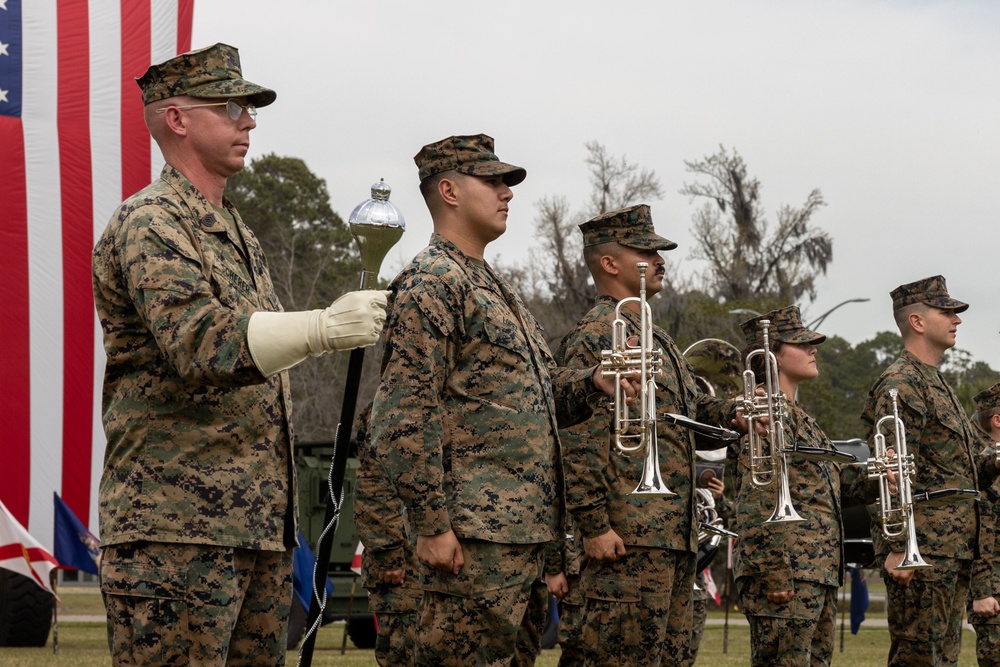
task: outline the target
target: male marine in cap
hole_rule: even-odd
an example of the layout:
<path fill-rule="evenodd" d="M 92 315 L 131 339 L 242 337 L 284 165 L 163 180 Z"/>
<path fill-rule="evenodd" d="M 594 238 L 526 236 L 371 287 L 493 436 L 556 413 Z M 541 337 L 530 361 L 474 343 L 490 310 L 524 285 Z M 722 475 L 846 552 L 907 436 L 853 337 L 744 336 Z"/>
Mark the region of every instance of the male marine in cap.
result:
<path fill-rule="evenodd" d="M 980 531 L 980 555 L 974 560 L 968 618 L 975 630 L 977 663 L 982 667 L 995 667 L 1000 665 L 1000 586 L 1000 542 L 997 538 L 997 531 L 1000 527 L 1000 482 L 994 481 L 992 485 L 985 487 L 980 498 L 980 515 L 982 523 Z M 982 431 L 995 443 L 1000 441 L 1000 382 L 976 395 L 974 399 L 977 409 L 973 419 Z"/>
<path fill-rule="evenodd" d="M 913 457 L 912 494 L 941 489 L 979 490 L 981 474 L 988 485 L 996 470 L 992 449 L 981 451 L 986 442 L 968 420 L 955 393 L 938 370 L 944 353 L 955 345 L 957 328 L 968 305 L 949 296 L 944 277 L 934 276 L 892 289 L 893 314 L 905 347 L 900 357 L 883 373 L 869 392 L 862 415 L 865 439 L 871 443 L 877 419 L 892 414 L 891 388 L 898 390 L 898 411 L 905 428 L 907 453 Z M 978 548 L 979 508 L 975 501 L 961 500 L 940 504 L 915 503 L 914 518 L 919 552 L 934 568 L 898 570 L 906 547 L 904 538 L 886 539 L 875 523 L 872 533 L 877 555 L 884 560 L 882 575 L 886 584 L 888 620 L 891 639 L 888 665 L 909 666 L 957 664 L 960 645 L 961 622 L 969 594 L 972 560 Z M 895 448 L 893 433 L 888 433 L 887 444 Z"/>
<path fill-rule="evenodd" d="M 525 179 L 525 170 L 498 160 L 490 136 L 452 136 L 424 147 L 415 157 L 422 192 L 435 228 L 429 244 L 393 281 L 381 377 L 371 413 L 370 437 L 389 478 L 393 480 L 417 539 L 423 597 L 416 658 L 417 665 L 532 664 L 539 650 L 546 609 L 546 588 L 540 581 L 542 545 L 562 536 L 563 494 L 558 427 L 590 416 L 587 398 L 597 388 L 611 394 L 614 385 L 592 368 L 575 371 L 556 368 L 540 327 L 508 282 L 483 259 L 487 245 L 506 231 L 512 187 Z"/>
<path fill-rule="evenodd" d="M 613 410 L 606 400 L 591 420 L 562 430 L 568 508 L 583 539 L 585 558 L 580 582 L 585 600 L 580 624 L 581 640 L 587 664 L 644 665 L 684 665 L 690 639 L 698 534 L 694 511 L 695 442 L 691 431 L 660 422 L 657 441 L 662 479 L 670 494 L 633 495 L 645 467 L 643 452 L 625 456 L 615 452 Z M 640 274 L 637 263 L 648 263 L 644 287 L 648 298 L 662 291 L 665 268 L 660 252 L 676 248 L 676 244 L 654 233 L 649 206 L 639 205 L 600 215 L 579 226 L 583 235 L 584 257 L 597 289 L 597 303 L 563 340 L 555 358 L 567 367 L 584 368 L 600 363 L 602 351 L 612 349 L 612 326 L 619 301 L 640 296 Z M 687 415 L 696 420 L 725 425 L 735 417 L 736 403 L 712 398 L 701 392 L 691 371 L 670 335 L 653 325 L 653 346 L 662 350 L 662 372 L 656 377 L 656 411 Z M 639 304 L 632 302 L 620 312 L 626 318 L 629 338 L 641 332 Z"/>
<path fill-rule="evenodd" d="M 258 107 L 274 102 L 275 92 L 243 79 L 237 50 L 222 43 L 153 65 L 138 81 L 145 107 L 145 123 L 167 162 L 157 180 L 120 204 L 93 252 L 93 287 L 107 355 L 102 410 L 108 445 L 100 488 L 101 586 L 108 613 L 109 646 L 114 664 L 284 665 L 291 587 L 291 555 L 297 534 L 290 395 L 286 370 L 309 356 L 375 343 L 384 321 L 385 294 L 374 291 L 347 293 L 323 311 L 282 313 L 258 240 L 223 194 L 228 178 L 243 168 Z"/>

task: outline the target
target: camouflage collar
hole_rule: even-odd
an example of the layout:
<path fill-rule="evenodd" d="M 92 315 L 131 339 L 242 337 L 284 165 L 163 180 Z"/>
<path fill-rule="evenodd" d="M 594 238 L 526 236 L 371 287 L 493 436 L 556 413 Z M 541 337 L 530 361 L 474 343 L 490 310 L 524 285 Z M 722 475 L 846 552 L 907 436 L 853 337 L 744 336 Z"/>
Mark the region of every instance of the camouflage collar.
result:
<path fill-rule="evenodd" d="M 199 225 L 208 232 L 227 232 L 227 225 L 215 214 L 215 208 L 185 176 L 170 164 L 165 164 L 159 177 L 174 190 L 178 196 L 192 211 L 191 217 L 197 220 Z M 238 227 L 242 221 L 230 201 L 224 197 L 223 206 L 232 213 Z"/>

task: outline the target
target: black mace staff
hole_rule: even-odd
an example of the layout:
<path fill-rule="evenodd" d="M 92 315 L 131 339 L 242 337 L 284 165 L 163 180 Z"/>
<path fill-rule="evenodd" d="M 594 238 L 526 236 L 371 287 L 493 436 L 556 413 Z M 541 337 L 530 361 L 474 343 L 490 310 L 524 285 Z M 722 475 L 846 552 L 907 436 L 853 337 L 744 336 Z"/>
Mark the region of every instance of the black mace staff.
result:
<path fill-rule="evenodd" d="M 307 631 L 299 655 L 299 666 L 310 667 L 315 643 L 322 603 L 319 596 L 325 593 L 333 540 L 338 526 L 349 447 L 355 416 L 365 348 L 351 350 L 341 413 L 334 440 L 334 453 L 330 469 L 330 494 L 327 504 L 323 530 L 316 548 L 316 564 L 312 597 L 306 624 Z M 381 180 L 371 187 L 371 198 L 358 205 L 349 217 L 349 226 L 360 252 L 362 263 L 360 289 L 374 289 L 381 265 L 387 253 L 400 240 L 405 228 L 405 221 L 396 206 L 389 202 L 390 187 Z"/>

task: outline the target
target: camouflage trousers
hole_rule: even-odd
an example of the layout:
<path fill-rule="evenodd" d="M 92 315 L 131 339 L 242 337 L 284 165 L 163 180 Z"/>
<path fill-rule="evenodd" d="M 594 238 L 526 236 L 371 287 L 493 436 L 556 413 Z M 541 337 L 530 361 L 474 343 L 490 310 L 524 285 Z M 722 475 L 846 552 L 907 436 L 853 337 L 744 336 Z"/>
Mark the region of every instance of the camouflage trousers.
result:
<path fill-rule="evenodd" d="M 378 628 L 375 649 L 375 657 L 378 664 L 384 667 L 410 665 L 414 665 L 414 648 L 418 619 L 415 611 L 401 613 L 377 612 L 376 617 Z"/>
<path fill-rule="evenodd" d="M 547 589 L 542 579 L 542 545 L 515 545 L 460 539 L 465 563 L 458 575 L 433 570 L 421 563 L 421 581 L 425 592 L 420 606 L 415 665 L 531 666 L 540 652 L 541 635 L 548 611 Z"/>
<path fill-rule="evenodd" d="M 976 654 L 978 667 L 1000 667 L 1000 624 L 996 622 L 989 623 L 977 622 L 976 617 L 981 618 L 970 614 L 970 622 L 973 626 L 976 636 Z"/>
<path fill-rule="evenodd" d="M 108 616 L 108 642 L 114 666 L 149 666 L 170 665 L 213 666 L 284 666 L 292 589 L 292 552 L 256 551 L 206 545 L 139 542 L 105 547 L 101 562 L 101 589 Z"/>
<path fill-rule="evenodd" d="M 703 636 L 707 617 L 708 600 L 707 585 L 703 571 L 696 574 L 696 583 L 700 590 L 695 591 L 692 608 L 692 620 L 690 645 L 683 666 L 689 667 L 695 663 Z"/>
<path fill-rule="evenodd" d="M 413 665 L 418 619 L 418 610 L 423 593 L 409 578 L 403 585 L 377 584 L 368 588 L 369 596 L 368 601 L 370 610 L 374 612 L 377 624 L 377 633 L 375 649 L 375 657 L 378 664 L 383 666 L 398 665 Z"/>
<path fill-rule="evenodd" d="M 948 665 L 957 665 L 960 650 L 962 621 L 970 592 L 972 560 L 935 557 L 932 561 L 933 567 L 915 570 L 907 588 L 900 586 L 882 569 L 882 576 L 886 586 L 888 623 L 891 639 L 888 667 L 903 666 L 914 667 Z"/>
<path fill-rule="evenodd" d="M 742 577 L 737 580 L 740 603 L 750 625 L 751 637 L 751 664 L 755 667 L 823 667 L 831 664 L 836 629 L 837 587 L 799 580 L 794 581 L 794 596 L 788 603 L 773 603 L 768 600 L 758 580 L 752 577 Z"/>
<path fill-rule="evenodd" d="M 584 600 L 580 586 L 580 575 L 567 575 L 569 592 L 559 603 L 560 622 L 559 626 L 558 641 L 561 651 L 558 667 L 582 667 L 585 663 L 581 644 L 580 629 Z"/>
<path fill-rule="evenodd" d="M 688 649 L 691 624 L 691 608 L 696 561 L 694 553 L 664 549 L 627 546 L 625 556 L 616 562 L 603 562 L 587 559 L 581 577 L 585 601 L 581 626 L 581 638 L 587 665 L 650 666 L 681 664 Z"/>

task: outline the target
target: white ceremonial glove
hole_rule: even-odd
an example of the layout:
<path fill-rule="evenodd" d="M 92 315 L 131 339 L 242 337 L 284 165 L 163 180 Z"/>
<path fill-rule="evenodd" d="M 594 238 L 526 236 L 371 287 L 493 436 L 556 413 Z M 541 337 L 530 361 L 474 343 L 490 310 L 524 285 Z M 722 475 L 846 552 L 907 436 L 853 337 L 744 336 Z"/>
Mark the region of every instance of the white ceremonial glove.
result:
<path fill-rule="evenodd" d="M 290 368 L 311 356 L 318 356 L 334 350 L 346 350 L 372 345 L 377 341 L 386 318 L 387 291 L 363 290 L 344 294 L 326 309 L 294 312 L 256 312 L 250 318 L 247 335 L 249 349 L 256 366 L 266 377 Z"/>

